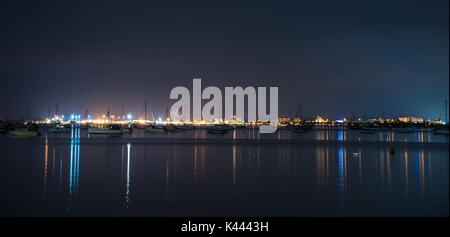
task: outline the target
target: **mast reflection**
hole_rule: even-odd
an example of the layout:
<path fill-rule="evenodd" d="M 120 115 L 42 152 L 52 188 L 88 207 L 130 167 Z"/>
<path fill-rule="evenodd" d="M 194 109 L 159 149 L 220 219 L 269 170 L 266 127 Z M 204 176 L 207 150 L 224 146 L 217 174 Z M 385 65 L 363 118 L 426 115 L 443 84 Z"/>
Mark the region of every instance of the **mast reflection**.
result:
<path fill-rule="evenodd" d="M 127 154 L 126 171 L 126 189 L 125 198 L 126 208 L 130 207 L 129 206 L 130 200 L 130 161 L 131 145 L 129 142 L 127 145 Z"/>
<path fill-rule="evenodd" d="M 43 190 L 44 200 L 48 199 L 47 198 L 47 184 L 48 178 L 47 180 L 48 168 L 48 138 L 46 135 L 45 140 L 45 152 L 44 169 L 44 175 L 43 186 Z"/>

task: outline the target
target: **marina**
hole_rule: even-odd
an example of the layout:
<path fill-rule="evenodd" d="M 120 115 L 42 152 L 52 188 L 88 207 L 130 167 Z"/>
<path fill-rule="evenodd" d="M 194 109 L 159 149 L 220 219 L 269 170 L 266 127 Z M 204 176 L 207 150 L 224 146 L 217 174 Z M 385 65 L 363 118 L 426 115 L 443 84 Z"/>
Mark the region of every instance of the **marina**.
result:
<path fill-rule="evenodd" d="M 236 128 L 225 133 L 210 133 L 207 128 L 172 132 L 150 133 L 147 128 L 134 128 L 132 133 L 119 135 L 91 134 L 79 125 L 73 123 L 70 133 L 52 133 L 43 129 L 41 136 L 30 138 L 18 138 L 4 134 L 0 136 L 1 186 L 8 190 L 9 196 L 1 196 L 2 215 L 61 216 L 95 216 L 99 215 L 118 216 L 138 215 L 153 216 L 221 216 L 233 214 L 259 216 L 386 216 L 387 212 L 391 216 L 448 216 L 448 136 L 434 134 L 433 130 L 416 130 L 412 133 L 397 133 L 393 131 L 379 131 L 375 134 L 362 134 L 357 130 L 337 128 L 321 129 L 312 129 L 304 133 L 297 133 L 293 130 L 280 130 L 274 134 L 259 134 L 258 128 Z M 256 209 L 261 205 L 271 206 L 265 209 Z M 21 185 L 15 183 L 21 175 Z M 14 200 L 14 208 L 9 204 Z"/>
<path fill-rule="evenodd" d="M 0 98 L 0 223 L 15 233 L 20 229 L 61 234 L 54 226 L 73 234 L 98 232 L 105 236 L 120 229 L 131 235 L 133 230 L 150 235 L 175 236 L 187 234 L 204 234 L 214 236 L 239 234 L 284 236 L 343 231 L 363 235 L 360 229 L 383 235 L 394 233 L 389 229 L 398 228 L 403 235 L 417 234 L 419 230 L 440 233 L 436 226 L 449 217 L 449 10 L 449 0 L 303 1 L 159 1 L 45 1 L 22 0 L 2 2 L 0 9 L 0 76 L 2 80 Z"/>

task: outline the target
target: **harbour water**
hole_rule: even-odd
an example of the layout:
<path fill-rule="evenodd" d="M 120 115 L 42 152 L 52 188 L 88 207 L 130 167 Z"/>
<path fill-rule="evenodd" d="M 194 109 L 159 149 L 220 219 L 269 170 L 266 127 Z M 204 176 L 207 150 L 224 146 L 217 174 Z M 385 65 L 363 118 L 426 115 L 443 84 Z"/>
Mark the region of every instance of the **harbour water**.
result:
<path fill-rule="evenodd" d="M 360 134 L 358 130 L 328 129 L 317 129 L 304 133 L 295 133 L 290 130 L 281 130 L 273 134 L 259 134 L 257 129 L 236 129 L 226 134 L 210 134 L 204 129 L 163 134 L 146 134 L 144 130 L 134 129 L 133 133 L 120 136 L 89 136 L 86 131 L 75 126 L 69 134 L 52 134 L 42 131 L 42 136 L 35 138 L 18 138 L 0 134 L 0 216 L 302 216 L 332 217 L 337 216 L 448 216 L 449 164 L 448 136 L 434 135 L 432 131 L 421 130 L 403 134 L 390 131 L 380 131 L 375 134 Z"/>

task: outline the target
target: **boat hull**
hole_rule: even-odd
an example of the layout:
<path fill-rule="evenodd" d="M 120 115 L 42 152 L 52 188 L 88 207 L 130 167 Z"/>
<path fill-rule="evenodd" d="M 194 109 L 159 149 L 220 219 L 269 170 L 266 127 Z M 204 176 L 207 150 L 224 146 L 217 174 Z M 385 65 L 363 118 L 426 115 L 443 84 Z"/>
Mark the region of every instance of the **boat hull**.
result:
<path fill-rule="evenodd" d="M 71 132 L 71 128 L 50 128 L 49 131 L 51 133 L 69 133 Z"/>
<path fill-rule="evenodd" d="M 166 129 L 166 130 L 170 132 L 179 132 L 184 131 L 182 128 L 169 126 L 164 128 Z"/>
<path fill-rule="evenodd" d="M 23 137 L 33 137 L 40 136 L 40 133 L 36 131 L 20 130 L 13 130 L 15 131 L 11 131 L 8 133 L 10 136 Z"/>
<path fill-rule="evenodd" d="M 207 132 L 213 134 L 224 134 L 228 132 L 229 130 L 213 129 L 207 129 Z"/>
<path fill-rule="evenodd" d="M 184 130 L 196 130 L 196 127 L 194 126 L 182 126 L 181 128 Z"/>
<path fill-rule="evenodd" d="M 89 128 L 88 131 L 89 134 L 115 134 L 119 135 L 123 133 L 124 132 L 120 129 L 115 130 L 113 129 L 97 128 Z"/>
<path fill-rule="evenodd" d="M 166 133 L 166 131 L 162 128 L 146 128 L 146 131 L 149 133 L 157 133 L 155 134 L 160 133 Z"/>

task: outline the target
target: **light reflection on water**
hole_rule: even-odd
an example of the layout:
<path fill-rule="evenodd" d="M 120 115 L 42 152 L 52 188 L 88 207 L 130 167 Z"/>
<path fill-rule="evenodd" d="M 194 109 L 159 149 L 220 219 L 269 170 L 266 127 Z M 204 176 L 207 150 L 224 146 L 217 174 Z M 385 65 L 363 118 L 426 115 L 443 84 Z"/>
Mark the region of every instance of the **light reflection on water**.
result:
<path fill-rule="evenodd" d="M 229 133 L 230 139 L 242 139 L 238 143 L 218 144 L 195 143 L 191 144 L 153 144 L 151 139 L 146 142 L 122 141 L 122 138 L 104 138 L 102 143 L 91 144 L 89 139 L 78 126 L 73 126 L 70 136 L 46 134 L 41 138 L 33 140 L 11 140 L 15 138 L 0 137 L 6 144 L 1 155 L 1 215 L 97 215 L 194 216 L 198 215 L 297 216 L 448 216 L 448 149 L 445 145 L 433 147 L 414 145 L 403 146 L 389 141 L 439 142 L 442 138 L 426 132 L 399 135 L 392 132 L 373 134 L 368 140 L 384 142 L 368 146 L 345 143 L 349 140 L 361 139 L 361 135 L 345 130 L 318 130 L 303 134 L 294 134 L 289 131 L 269 135 L 269 139 L 281 140 L 294 139 L 306 135 L 320 141 L 341 141 L 337 143 L 299 143 L 287 144 L 253 143 L 252 140 L 266 139 L 255 130 L 235 130 Z M 176 133 L 175 137 L 185 139 L 202 139 L 212 137 L 201 129 L 189 133 Z M 130 137 L 149 136 L 136 133 Z M 395 153 L 390 153 L 389 148 L 395 148 Z"/>
<path fill-rule="evenodd" d="M 69 205 L 67 208 L 68 211 L 70 211 L 72 207 L 74 199 L 78 198 L 78 190 L 79 172 L 80 150 L 80 130 L 79 126 L 75 125 L 72 125 L 70 144 L 70 160 L 69 183 Z"/>

